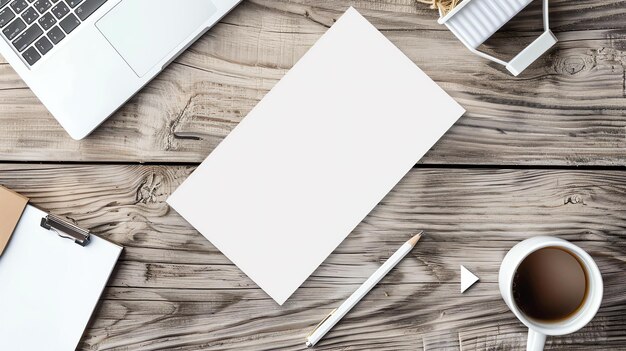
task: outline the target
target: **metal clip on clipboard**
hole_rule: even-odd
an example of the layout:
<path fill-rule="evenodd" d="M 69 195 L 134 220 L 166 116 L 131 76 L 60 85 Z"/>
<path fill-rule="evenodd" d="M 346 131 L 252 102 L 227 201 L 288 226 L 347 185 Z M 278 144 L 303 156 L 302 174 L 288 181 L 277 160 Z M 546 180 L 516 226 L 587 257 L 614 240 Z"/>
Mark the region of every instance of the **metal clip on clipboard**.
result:
<path fill-rule="evenodd" d="M 4 187 L 0 185 L 0 255 L 2 255 L 10 240 L 21 218 L 24 211 L 28 205 L 29 199 L 26 197 Z M 89 231 L 80 228 L 54 215 L 48 214 L 40 220 L 40 226 L 48 230 L 56 232 L 60 237 L 69 239 L 82 246 L 87 245 L 90 241 L 90 235 Z"/>
<path fill-rule="evenodd" d="M 72 240 L 77 244 L 82 246 L 86 246 L 90 241 L 90 235 L 89 231 L 85 230 L 74 225 L 53 215 L 48 215 L 41 219 L 41 227 L 50 230 L 55 231 L 60 237 Z"/>

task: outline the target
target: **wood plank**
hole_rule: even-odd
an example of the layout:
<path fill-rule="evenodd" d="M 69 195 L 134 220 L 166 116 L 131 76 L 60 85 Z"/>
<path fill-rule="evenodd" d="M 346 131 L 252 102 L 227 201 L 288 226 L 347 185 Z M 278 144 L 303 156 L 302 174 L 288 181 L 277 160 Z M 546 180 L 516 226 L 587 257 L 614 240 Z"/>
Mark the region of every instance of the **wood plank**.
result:
<path fill-rule="evenodd" d="M 221 350 L 304 349 L 303 338 L 321 318 L 344 299 L 413 232 L 423 228 L 427 234 L 414 251 L 315 349 L 324 350 L 348 349 L 413 350 L 523 350 L 526 332 L 506 308 L 497 289 L 497 270 L 504 253 L 519 240 L 536 235 L 554 235 L 570 240 L 587 250 L 597 261 L 605 281 L 605 297 L 599 313 L 589 326 L 574 335 L 550 338 L 546 350 L 585 350 L 601 345 L 607 349 L 626 349 L 626 298 L 623 266 L 626 259 L 626 171 L 467 169 L 413 169 L 284 305 L 280 308 L 219 252 L 164 203 L 166 198 L 194 168 L 186 166 L 0 164 L 0 183 L 30 196 L 34 204 L 69 217 L 103 236 L 127 246 L 79 349 L 90 350 Z M 464 295 L 459 294 L 459 264 L 464 264 L 482 279 Z"/>
<path fill-rule="evenodd" d="M 421 161 L 427 164 L 623 165 L 626 160 L 626 101 L 625 48 L 624 25 L 626 2 L 622 0 L 602 1 L 551 1 L 552 23 L 560 40 L 555 50 L 541 59 L 519 78 L 512 77 L 501 68 L 471 55 L 453 35 L 435 22 L 435 14 L 414 1 L 363 0 L 354 5 L 407 55 L 465 107 L 469 111 Z M 352 2 L 257 0 L 243 3 L 201 39 L 85 141 L 71 141 L 37 99 L 7 64 L 0 64 L 0 161 L 53 161 L 200 162 L 219 143 Z M 540 8 L 536 1 L 513 23 L 488 43 L 486 50 L 508 58 L 537 34 Z"/>

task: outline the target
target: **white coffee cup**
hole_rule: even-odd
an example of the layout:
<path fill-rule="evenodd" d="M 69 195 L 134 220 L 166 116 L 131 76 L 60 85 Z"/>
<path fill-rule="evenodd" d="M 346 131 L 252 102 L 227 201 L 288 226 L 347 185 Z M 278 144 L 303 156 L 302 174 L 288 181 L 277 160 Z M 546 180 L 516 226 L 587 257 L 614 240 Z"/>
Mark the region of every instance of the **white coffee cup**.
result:
<path fill-rule="evenodd" d="M 599 270 L 596 264 L 589 254 L 577 246 L 567 241 L 555 237 L 537 236 L 523 241 L 515 245 L 506 255 L 502 262 L 499 273 L 499 288 L 504 301 L 519 320 L 529 328 L 527 346 L 527 351 L 539 351 L 543 350 L 547 335 L 555 336 L 572 333 L 580 329 L 593 319 L 600 306 L 603 295 L 603 281 Z M 564 320 L 556 322 L 546 322 L 533 319 L 525 315 L 518 307 L 513 297 L 513 280 L 516 270 L 525 258 L 532 253 L 546 247 L 560 247 L 575 255 L 586 271 L 587 281 L 587 292 L 583 304 L 576 313 Z"/>

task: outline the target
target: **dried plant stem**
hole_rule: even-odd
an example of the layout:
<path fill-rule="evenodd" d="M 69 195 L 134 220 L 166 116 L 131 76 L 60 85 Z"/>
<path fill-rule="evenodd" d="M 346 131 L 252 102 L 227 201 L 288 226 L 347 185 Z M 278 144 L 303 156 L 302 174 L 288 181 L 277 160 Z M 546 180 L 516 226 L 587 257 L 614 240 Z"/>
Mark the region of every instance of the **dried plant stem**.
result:
<path fill-rule="evenodd" d="M 417 0 L 418 2 L 430 5 L 430 8 L 434 9 L 438 9 L 443 15 L 445 15 L 461 2 L 463 0 Z"/>

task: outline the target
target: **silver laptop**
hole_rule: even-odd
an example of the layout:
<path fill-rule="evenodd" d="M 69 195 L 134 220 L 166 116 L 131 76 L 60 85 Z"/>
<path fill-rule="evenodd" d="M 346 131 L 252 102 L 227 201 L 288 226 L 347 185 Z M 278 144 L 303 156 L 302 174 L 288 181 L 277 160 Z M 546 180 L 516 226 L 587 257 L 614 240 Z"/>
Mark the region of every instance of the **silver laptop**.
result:
<path fill-rule="evenodd" d="M 0 52 L 74 140 L 84 138 L 131 97 L 192 43 L 217 22 L 241 0 L 0 0 Z"/>

